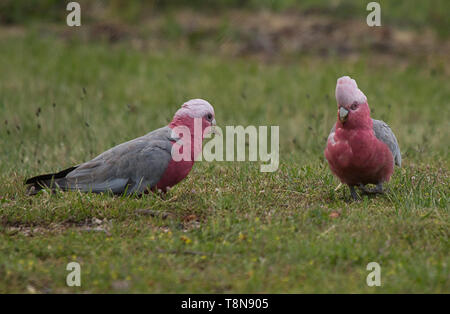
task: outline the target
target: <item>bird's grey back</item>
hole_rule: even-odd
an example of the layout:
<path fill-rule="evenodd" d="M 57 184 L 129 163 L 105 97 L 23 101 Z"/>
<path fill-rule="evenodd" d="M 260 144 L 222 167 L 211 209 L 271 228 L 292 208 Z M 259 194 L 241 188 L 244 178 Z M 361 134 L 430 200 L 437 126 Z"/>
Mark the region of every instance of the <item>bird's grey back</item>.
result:
<path fill-rule="evenodd" d="M 64 183 L 66 189 L 75 189 L 85 191 L 100 192 L 111 191 L 117 194 L 126 192 L 129 194 L 136 192 L 141 192 L 148 187 L 154 187 L 162 177 L 171 159 L 172 140 L 171 135 L 172 130 L 168 126 L 155 130 L 143 136 L 118 145 L 106 151 L 89 161 L 80 165 L 66 176 Z"/>

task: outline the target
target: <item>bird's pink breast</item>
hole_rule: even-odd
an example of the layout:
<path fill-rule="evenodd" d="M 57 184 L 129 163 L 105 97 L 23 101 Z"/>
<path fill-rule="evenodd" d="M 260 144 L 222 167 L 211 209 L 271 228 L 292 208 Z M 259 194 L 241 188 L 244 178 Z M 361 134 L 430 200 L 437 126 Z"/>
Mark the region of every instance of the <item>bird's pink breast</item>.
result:
<path fill-rule="evenodd" d="M 195 129 L 194 119 L 188 116 L 180 116 L 173 120 L 169 125 L 172 129 L 178 126 L 184 126 L 188 128 L 192 137 L 186 142 L 182 139 L 181 143 L 185 145 L 190 145 L 190 160 L 186 160 L 176 161 L 171 158 L 166 170 L 156 185 L 156 188 L 166 192 L 167 188 L 175 185 L 184 179 L 188 175 L 192 168 L 195 160 L 202 151 L 202 145 L 203 135 L 207 126 L 203 117 L 200 124 L 200 130 Z M 184 146 L 179 148 L 180 155 L 182 155 L 184 150 Z M 178 145 L 173 142 L 172 145 Z"/>
<path fill-rule="evenodd" d="M 378 140 L 371 129 L 354 129 L 348 130 L 341 128 L 336 128 L 334 142 L 330 139 L 325 150 L 325 156 L 328 161 L 331 170 L 342 182 L 350 185 L 365 184 L 371 183 L 376 184 L 389 180 L 393 172 L 393 156 L 386 144 Z"/>
<path fill-rule="evenodd" d="M 194 161 L 179 161 L 177 162 L 172 159 L 169 164 L 166 170 L 158 183 L 157 182 L 156 188 L 161 190 L 165 192 L 167 189 L 167 187 L 171 187 L 175 185 L 184 179 L 189 173 L 193 167 Z"/>

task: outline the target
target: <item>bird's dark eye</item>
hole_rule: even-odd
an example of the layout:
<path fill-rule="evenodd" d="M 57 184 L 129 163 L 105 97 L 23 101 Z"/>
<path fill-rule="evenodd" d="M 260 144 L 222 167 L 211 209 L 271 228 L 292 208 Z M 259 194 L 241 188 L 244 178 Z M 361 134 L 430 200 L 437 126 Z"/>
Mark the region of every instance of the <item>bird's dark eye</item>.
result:
<path fill-rule="evenodd" d="M 354 102 L 351 106 L 352 111 L 353 110 L 356 110 L 358 107 L 358 103 Z"/>
<path fill-rule="evenodd" d="M 212 119 L 212 115 L 213 114 L 209 113 L 206 115 L 206 119 L 209 121 L 213 120 Z"/>

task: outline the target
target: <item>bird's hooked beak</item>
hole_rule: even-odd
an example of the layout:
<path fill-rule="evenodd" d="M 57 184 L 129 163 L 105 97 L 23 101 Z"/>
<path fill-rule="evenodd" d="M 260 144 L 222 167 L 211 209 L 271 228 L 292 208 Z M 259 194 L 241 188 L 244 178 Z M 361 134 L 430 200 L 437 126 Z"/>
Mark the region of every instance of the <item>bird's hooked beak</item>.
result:
<path fill-rule="evenodd" d="M 339 121 L 340 119 L 341 123 L 343 123 L 347 120 L 349 111 L 343 107 L 340 107 L 339 110 Z"/>
<path fill-rule="evenodd" d="M 216 125 L 216 121 L 214 118 L 211 122 L 211 126 L 210 130 L 212 131 L 209 131 L 213 134 L 217 134 L 218 133 L 215 128 L 215 127 L 217 124 Z"/>

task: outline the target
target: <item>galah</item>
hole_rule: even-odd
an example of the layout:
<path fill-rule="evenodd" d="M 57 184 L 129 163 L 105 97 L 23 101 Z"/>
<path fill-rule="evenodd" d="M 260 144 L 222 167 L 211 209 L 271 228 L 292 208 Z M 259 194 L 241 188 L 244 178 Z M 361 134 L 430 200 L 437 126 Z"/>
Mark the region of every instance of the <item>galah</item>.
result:
<path fill-rule="evenodd" d="M 394 163 L 401 167 L 401 153 L 396 137 L 388 125 L 384 122 L 370 118 L 370 109 L 365 95 L 358 87 L 356 81 L 347 76 L 338 79 L 335 94 L 338 106 L 337 121 L 328 137 L 326 149 L 324 153 L 332 173 L 338 177 L 341 182 L 348 185 L 353 199 L 360 199 L 355 190 L 355 186 L 359 187 L 364 193 L 383 193 L 383 183 L 389 181 L 394 169 Z M 375 189 L 367 189 L 366 184 L 376 184 Z"/>
<path fill-rule="evenodd" d="M 43 188 L 67 190 L 76 190 L 95 193 L 110 192 L 117 194 L 129 194 L 160 190 L 164 192 L 185 178 L 191 170 L 195 159 L 201 152 L 201 144 L 205 133 L 216 124 L 214 110 L 210 103 L 201 99 L 194 99 L 186 102 L 175 114 L 169 125 L 153 131 L 145 135 L 118 145 L 102 153 L 90 161 L 77 165 L 56 173 L 37 176 L 27 180 L 25 184 L 29 184 L 29 194 L 35 194 Z M 185 148 L 190 154 L 189 158 L 173 158 L 174 145 L 178 145 L 178 149 L 181 153 Z M 184 134 L 190 134 L 190 138 L 181 137 L 179 130 L 190 130 Z"/>

